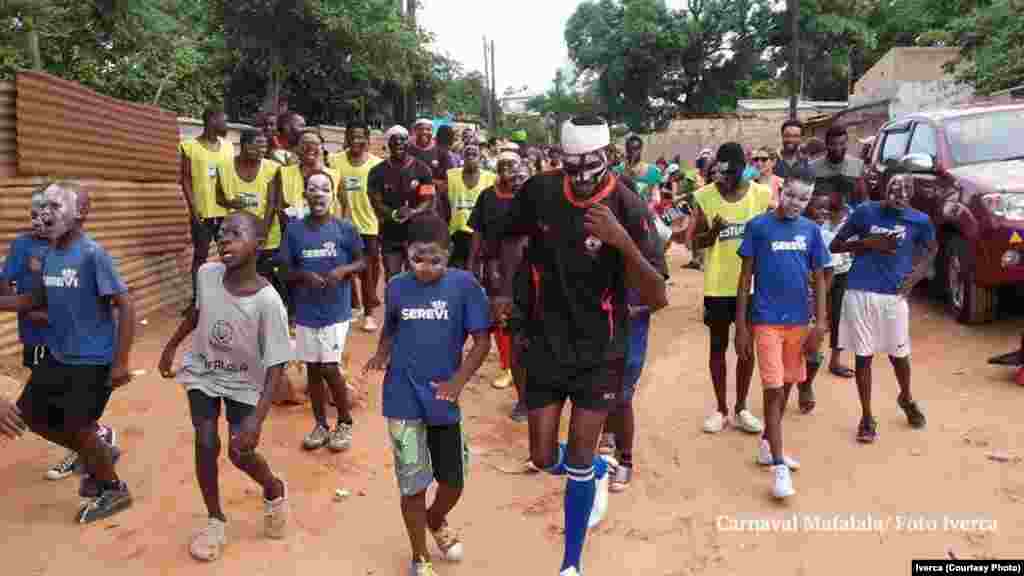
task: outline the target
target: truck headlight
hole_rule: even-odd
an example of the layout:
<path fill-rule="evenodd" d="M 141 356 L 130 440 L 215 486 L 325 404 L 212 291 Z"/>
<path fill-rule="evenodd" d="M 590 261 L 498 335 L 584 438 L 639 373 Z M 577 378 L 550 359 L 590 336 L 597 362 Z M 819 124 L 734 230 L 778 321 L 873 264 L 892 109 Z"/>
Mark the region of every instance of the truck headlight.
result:
<path fill-rule="evenodd" d="M 1008 219 L 1017 220 L 1024 220 L 1024 195 L 1011 193 L 994 193 L 981 196 L 982 202 L 989 211 L 995 216 Z"/>

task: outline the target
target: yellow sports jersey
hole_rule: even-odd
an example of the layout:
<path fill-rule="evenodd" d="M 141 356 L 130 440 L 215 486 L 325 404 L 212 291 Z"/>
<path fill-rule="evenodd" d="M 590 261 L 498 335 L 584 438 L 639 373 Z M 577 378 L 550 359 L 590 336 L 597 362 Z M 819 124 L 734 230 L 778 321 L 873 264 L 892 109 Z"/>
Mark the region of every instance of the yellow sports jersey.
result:
<path fill-rule="evenodd" d="M 472 233 L 473 229 L 468 226 L 470 216 L 480 194 L 483 190 L 495 184 L 496 177 L 494 173 L 484 170 L 480 170 L 477 184 L 472 188 L 467 188 L 463 178 L 463 168 L 456 168 L 447 170 L 448 196 L 451 208 L 450 233 L 461 232 Z"/>
<path fill-rule="evenodd" d="M 297 164 L 281 167 L 279 171 L 282 182 L 282 191 L 283 201 L 290 207 L 285 210 L 291 218 L 303 218 L 308 212 L 304 197 L 305 186 L 301 166 Z M 337 199 L 337 194 L 341 177 L 338 170 L 325 167 L 324 172 L 330 175 L 335 185 L 335 193 L 332 198 L 331 209 L 331 214 L 335 216 L 341 216 L 339 203 Z"/>
<path fill-rule="evenodd" d="M 352 220 L 358 229 L 361 235 L 374 236 L 378 235 L 379 225 L 377 217 L 370 202 L 367 187 L 368 175 L 371 169 L 384 160 L 370 153 L 362 165 L 353 167 L 349 161 L 347 153 L 343 152 L 329 155 L 328 162 L 331 167 L 339 172 L 340 176 L 339 188 L 346 195 L 351 213 Z"/>
<path fill-rule="evenodd" d="M 716 216 L 720 216 L 727 223 L 720 233 L 717 242 L 705 251 L 704 293 L 706 297 L 736 297 L 741 267 L 741 259 L 737 253 L 743 237 L 746 223 L 755 217 L 766 212 L 771 204 L 771 189 L 755 182 L 750 182 L 748 191 L 738 202 L 730 203 L 723 199 L 715 183 L 704 186 L 695 192 L 695 199 L 706 218 L 706 224 L 710 228 Z"/>
<path fill-rule="evenodd" d="M 220 184 L 228 200 L 240 199 L 245 210 L 250 212 L 261 218 L 265 216 L 271 183 L 280 167 L 277 163 L 263 158 L 257 176 L 250 182 L 243 180 L 238 174 L 233 161 L 226 164 L 218 172 Z M 274 249 L 280 246 L 281 232 L 278 219 L 274 218 L 268 231 L 265 249 Z"/>
<path fill-rule="evenodd" d="M 221 138 L 219 150 L 213 151 L 208 149 L 195 138 L 181 143 L 179 148 L 181 152 L 190 163 L 192 186 L 192 203 L 196 216 L 202 219 L 222 217 L 227 214 L 227 210 L 216 203 L 215 186 L 219 167 L 232 163 L 235 156 L 233 146 L 229 140 Z"/>

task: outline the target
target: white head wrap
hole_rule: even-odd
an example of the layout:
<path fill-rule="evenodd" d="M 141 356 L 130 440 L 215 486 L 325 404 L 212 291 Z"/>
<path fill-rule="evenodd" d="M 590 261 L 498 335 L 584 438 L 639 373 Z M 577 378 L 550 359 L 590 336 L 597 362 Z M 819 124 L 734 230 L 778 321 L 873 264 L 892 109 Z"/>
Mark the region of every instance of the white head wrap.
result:
<path fill-rule="evenodd" d="M 389 128 L 385 134 L 385 140 L 390 140 L 391 137 L 395 135 L 399 135 L 403 136 L 407 138 L 409 133 L 403 126 L 399 125 L 395 125 Z"/>
<path fill-rule="evenodd" d="M 610 143 L 610 131 L 608 125 L 603 120 L 600 124 L 590 125 L 575 124 L 575 119 L 571 119 L 562 124 L 561 131 L 561 143 L 564 153 L 568 155 L 579 155 L 606 148 Z"/>
<path fill-rule="evenodd" d="M 514 152 L 509 151 L 505 151 L 497 156 L 497 162 L 508 161 L 516 162 L 517 163 L 521 162 L 520 156 Z"/>
<path fill-rule="evenodd" d="M 415 128 L 421 125 L 425 125 L 433 128 L 433 121 L 429 119 L 425 118 L 420 118 L 414 123 L 413 127 Z"/>

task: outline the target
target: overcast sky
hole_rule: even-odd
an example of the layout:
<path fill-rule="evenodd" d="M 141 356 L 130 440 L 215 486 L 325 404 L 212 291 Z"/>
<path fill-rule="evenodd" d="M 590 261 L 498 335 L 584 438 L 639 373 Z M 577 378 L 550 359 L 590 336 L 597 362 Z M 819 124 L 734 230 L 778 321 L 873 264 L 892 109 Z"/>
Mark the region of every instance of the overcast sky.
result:
<path fill-rule="evenodd" d="M 421 0 L 422 6 L 417 13 L 417 22 L 437 35 L 434 51 L 447 54 L 462 63 L 467 71 L 474 70 L 484 71 L 483 37 L 494 40 L 497 94 L 503 94 L 506 88 L 527 85 L 532 93 L 543 92 L 549 87 L 558 68 L 569 64 L 564 37 L 565 25 L 580 0 L 520 0 L 513 2 L 482 0 L 471 2 L 464 0 Z M 667 4 L 673 8 L 680 8 L 686 0 L 668 0 Z"/>

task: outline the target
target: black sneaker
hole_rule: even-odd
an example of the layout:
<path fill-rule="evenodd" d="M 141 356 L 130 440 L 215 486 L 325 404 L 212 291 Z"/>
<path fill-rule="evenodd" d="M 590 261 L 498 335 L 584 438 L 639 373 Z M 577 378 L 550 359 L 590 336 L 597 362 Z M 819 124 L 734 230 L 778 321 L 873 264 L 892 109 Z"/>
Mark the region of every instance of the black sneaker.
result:
<path fill-rule="evenodd" d="M 528 421 L 528 412 L 525 403 L 517 402 L 512 411 L 509 417 L 514 421 L 520 423 Z"/>
<path fill-rule="evenodd" d="M 79 524 L 86 524 L 109 517 L 125 509 L 129 508 L 132 504 L 132 497 L 125 484 L 121 481 L 119 487 L 105 490 L 97 497 L 90 500 L 82 506 L 77 516 Z"/>
<path fill-rule="evenodd" d="M 90 473 L 83 473 L 80 483 L 79 492 L 79 496 L 83 498 L 97 498 L 100 494 L 98 482 Z M 116 446 L 111 446 L 113 462 L 116 465 L 121 455 L 121 450 Z"/>

